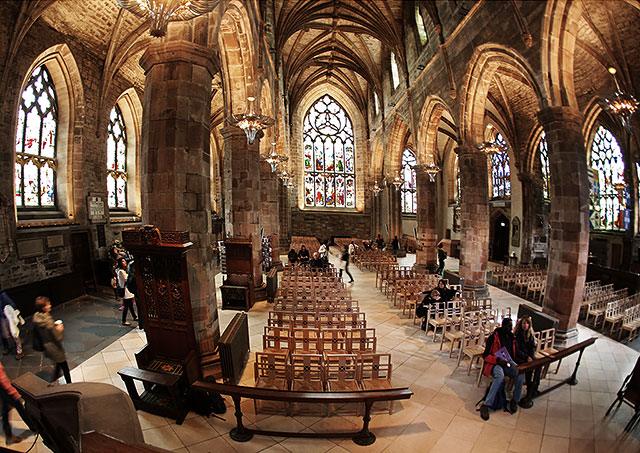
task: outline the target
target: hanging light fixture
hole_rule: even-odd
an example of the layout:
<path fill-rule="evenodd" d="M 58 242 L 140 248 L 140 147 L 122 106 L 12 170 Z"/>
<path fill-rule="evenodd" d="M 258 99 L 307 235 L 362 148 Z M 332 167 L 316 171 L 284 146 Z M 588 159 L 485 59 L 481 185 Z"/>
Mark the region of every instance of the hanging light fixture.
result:
<path fill-rule="evenodd" d="M 478 149 L 489 155 L 499 154 L 504 152 L 509 148 L 506 144 L 493 141 L 489 141 L 487 142 L 483 142 L 479 144 L 475 145 Z"/>
<path fill-rule="evenodd" d="M 430 182 L 435 182 L 436 175 L 441 171 L 441 167 L 433 163 L 426 165 L 417 165 L 413 167 L 415 170 L 419 171 L 423 171 L 429 176 Z"/>
<path fill-rule="evenodd" d="M 391 182 L 391 184 L 396 188 L 394 189 L 399 190 L 402 185 L 403 185 L 405 181 L 404 180 L 400 175 L 398 171 L 396 171 L 396 175 L 394 178 Z"/>
<path fill-rule="evenodd" d="M 270 164 L 272 172 L 276 172 L 278 167 L 279 163 L 287 161 L 288 157 L 277 154 L 276 147 L 276 142 L 272 142 L 272 150 L 270 154 L 265 156 L 261 156 L 261 159 L 265 161 Z"/>
<path fill-rule="evenodd" d="M 290 179 L 285 186 L 286 186 L 287 189 L 293 190 L 296 186 L 296 185 L 293 181 L 293 179 Z"/>
<path fill-rule="evenodd" d="M 282 172 L 278 174 L 284 185 L 286 186 L 289 180 L 290 180 L 290 176 L 286 169 L 286 163 L 284 163 Z"/>
<path fill-rule="evenodd" d="M 624 92 L 620 87 L 616 77 L 616 69 L 611 66 L 608 70 L 612 76 L 616 85 L 616 89 L 611 99 L 605 99 L 605 107 L 613 114 L 619 117 L 623 126 L 629 135 L 631 135 L 631 118 L 640 104 L 634 97 L 632 94 Z"/>
<path fill-rule="evenodd" d="M 151 21 L 150 35 L 156 37 L 161 37 L 166 35 L 168 22 L 173 21 L 185 21 L 210 12 L 220 3 L 220 0 L 117 0 L 120 7 L 129 11 L 138 16 Z"/>
<path fill-rule="evenodd" d="M 274 119 L 267 116 L 255 113 L 253 106 L 255 99 L 254 97 L 248 97 L 248 111 L 249 112 L 237 115 L 231 115 L 231 118 L 227 120 L 231 125 L 239 128 L 243 130 L 247 136 L 248 143 L 253 145 L 257 132 L 273 125 L 275 121 Z"/>
<path fill-rule="evenodd" d="M 369 188 L 369 189 L 373 194 L 373 195 L 377 197 L 379 193 L 383 190 L 383 188 L 379 186 L 379 185 L 376 179 L 374 182 L 374 185 Z"/>

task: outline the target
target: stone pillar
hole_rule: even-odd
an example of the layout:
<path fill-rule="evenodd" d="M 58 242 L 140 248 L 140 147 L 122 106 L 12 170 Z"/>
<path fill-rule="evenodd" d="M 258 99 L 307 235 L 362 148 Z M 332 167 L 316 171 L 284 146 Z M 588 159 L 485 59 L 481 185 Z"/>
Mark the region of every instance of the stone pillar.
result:
<path fill-rule="evenodd" d="M 536 208 L 533 203 L 537 199 L 534 195 L 535 189 L 534 184 L 529 174 L 519 173 L 518 177 L 521 183 L 522 197 L 523 202 L 522 211 L 521 240 L 520 244 L 521 246 L 520 263 L 524 264 L 528 264 L 532 262 L 532 251 L 533 229 L 535 224 Z"/>
<path fill-rule="evenodd" d="M 289 197 L 290 190 L 283 184 L 279 184 L 278 188 L 279 206 L 279 246 L 282 250 L 283 254 L 287 254 L 289 250 L 290 240 L 290 223 L 291 211 Z"/>
<path fill-rule="evenodd" d="M 416 267 L 434 272 L 437 268 L 436 251 L 437 242 L 436 225 L 436 212 L 437 198 L 436 183 L 431 181 L 429 176 L 425 173 L 424 169 L 417 167 L 416 172 L 417 214 L 417 227 L 418 241 L 416 253 Z"/>
<path fill-rule="evenodd" d="M 387 242 L 389 246 L 394 237 L 397 236 L 399 240 L 402 238 L 402 222 L 401 199 L 401 191 L 397 189 L 392 185 L 388 185 L 389 213 L 389 237 Z"/>
<path fill-rule="evenodd" d="M 142 190 L 143 223 L 155 225 L 161 230 L 188 231 L 194 245 L 187 255 L 193 321 L 200 354 L 205 355 L 213 353 L 220 335 L 214 284 L 214 258 L 211 244 L 210 187 L 210 124 L 211 80 L 216 71 L 211 50 L 187 41 L 170 41 L 149 46 L 140 61 L 146 75 L 144 95 L 142 135 L 142 159 L 143 163 Z"/>
<path fill-rule="evenodd" d="M 564 339 L 577 335 L 576 327 L 585 284 L 589 244 L 589 187 L 584 139 L 582 134 L 583 116 L 578 110 L 568 107 L 550 107 L 538 113 L 538 117 L 545 130 L 549 153 L 551 189 L 551 203 L 549 259 L 546 293 L 542 311 L 560 319 L 558 339 Z"/>
<path fill-rule="evenodd" d="M 238 236 L 251 237 L 253 254 L 252 263 L 254 278 L 254 286 L 259 287 L 262 283 L 261 260 L 260 225 L 260 216 L 262 208 L 260 186 L 260 161 L 259 142 L 262 134 L 258 133 L 253 144 L 249 144 L 245 132 L 236 127 L 226 126 L 221 131 L 224 141 L 224 157 L 225 217 L 226 233 L 231 236 Z"/>
<path fill-rule="evenodd" d="M 265 161 L 260 161 L 260 180 L 261 202 L 262 207 L 261 216 L 261 224 L 264 229 L 264 235 L 272 237 L 272 258 L 274 267 L 281 267 L 280 257 L 279 236 L 279 185 L 283 185 L 276 173 L 271 170 L 270 164 Z"/>
<path fill-rule="evenodd" d="M 461 209 L 461 237 L 460 276 L 465 279 L 464 285 L 466 290 L 473 290 L 480 296 L 488 294 L 486 283 L 486 273 L 488 257 L 489 229 L 489 215 L 488 192 L 487 159 L 486 154 L 469 145 L 454 149 L 458 155 L 462 192 Z"/>

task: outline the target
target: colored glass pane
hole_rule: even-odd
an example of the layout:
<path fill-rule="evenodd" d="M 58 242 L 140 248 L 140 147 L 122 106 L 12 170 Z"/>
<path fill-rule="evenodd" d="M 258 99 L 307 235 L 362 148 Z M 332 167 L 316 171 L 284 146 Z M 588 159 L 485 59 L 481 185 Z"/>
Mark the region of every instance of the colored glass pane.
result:
<path fill-rule="evenodd" d="M 543 131 L 540 141 L 539 146 L 541 166 L 543 195 L 545 199 L 550 199 L 550 171 L 548 155 L 548 148 L 545 134 Z"/>
<path fill-rule="evenodd" d="M 600 229 L 611 230 L 623 230 L 628 228 L 628 222 L 624 222 L 627 214 L 628 191 L 624 177 L 625 168 L 621 149 L 616 139 L 611 132 L 602 126 L 599 126 L 594 137 L 591 148 L 591 166 L 597 179 L 593 192 L 594 207 L 597 212 L 595 226 Z M 617 189 L 613 186 L 624 184 L 624 188 Z"/>
<path fill-rule="evenodd" d="M 107 130 L 107 160 L 106 164 L 107 176 L 107 181 L 108 203 L 109 208 L 127 208 L 127 192 L 126 188 L 127 174 L 126 164 L 127 158 L 127 139 L 126 128 L 122 114 L 117 104 L 110 112 L 109 123 Z"/>
<path fill-rule="evenodd" d="M 43 208 L 55 207 L 56 199 L 56 170 L 57 110 L 57 102 L 54 87 L 49 74 L 45 66 L 39 66 L 31 74 L 21 96 L 16 132 L 15 147 L 15 156 L 16 164 L 14 178 L 16 207 Z"/>
<path fill-rule="evenodd" d="M 345 110 L 330 96 L 324 95 L 311 107 L 305 116 L 303 123 L 303 128 L 305 199 L 305 206 L 312 207 L 324 207 L 355 208 L 355 159 L 353 131 L 351 122 Z M 347 173 L 351 175 L 350 180 L 345 178 Z"/>
<path fill-rule="evenodd" d="M 405 214 L 415 214 L 417 211 L 417 204 L 414 199 L 416 196 L 416 173 L 414 168 L 417 163 L 415 155 L 411 150 L 405 148 L 402 158 L 402 177 L 404 182 L 401 188 L 401 194 L 402 202 L 401 200 L 402 212 Z"/>
<path fill-rule="evenodd" d="M 508 152 L 506 149 L 500 153 L 492 154 L 490 156 L 492 191 L 492 198 L 495 199 L 509 198 L 511 193 L 510 190 L 510 165 Z M 494 141 L 505 146 L 507 145 L 505 140 L 501 134 L 497 133 Z"/>

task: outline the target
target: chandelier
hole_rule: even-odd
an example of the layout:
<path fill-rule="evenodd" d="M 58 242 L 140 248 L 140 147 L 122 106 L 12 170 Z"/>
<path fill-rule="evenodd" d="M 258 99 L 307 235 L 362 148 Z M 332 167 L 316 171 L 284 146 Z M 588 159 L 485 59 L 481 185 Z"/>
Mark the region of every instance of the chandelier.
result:
<path fill-rule="evenodd" d="M 296 185 L 293 181 L 293 179 L 290 179 L 285 185 L 286 188 L 291 190 L 295 188 L 296 186 Z"/>
<path fill-rule="evenodd" d="M 492 155 L 499 154 L 505 152 L 508 148 L 506 144 L 494 141 L 490 141 L 486 142 L 475 145 L 478 149 L 484 152 L 488 155 Z"/>
<path fill-rule="evenodd" d="M 276 142 L 272 142 L 272 150 L 270 154 L 265 156 L 261 156 L 261 159 L 265 161 L 270 164 L 272 172 L 276 172 L 278 167 L 279 163 L 287 161 L 288 157 L 277 154 L 276 149 Z"/>
<path fill-rule="evenodd" d="M 396 190 L 399 190 L 402 185 L 403 185 L 405 181 L 404 180 L 400 175 L 398 171 L 396 171 L 396 175 L 392 181 L 389 183 L 392 184 L 394 186 Z"/>
<path fill-rule="evenodd" d="M 283 168 L 282 172 L 278 175 L 282 181 L 285 187 L 290 179 L 290 176 L 286 169 L 286 164 L 283 164 Z"/>
<path fill-rule="evenodd" d="M 616 77 L 616 69 L 610 66 L 609 72 L 612 76 L 616 85 L 616 89 L 611 99 L 605 99 L 606 107 L 611 113 L 619 117 L 623 126 L 629 135 L 631 135 L 631 117 L 637 109 L 640 103 L 629 93 L 624 92 L 620 87 Z"/>
<path fill-rule="evenodd" d="M 117 0 L 120 7 L 127 10 L 140 17 L 151 20 L 152 24 L 150 30 L 150 35 L 156 37 L 161 37 L 166 35 L 168 22 L 189 20 L 201 15 L 209 13 L 218 5 L 220 0 Z"/>
<path fill-rule="evenodd" d="M 441 167 L 433 163 L 432 163 L 428 165 L 417 165 L 413 168 L 416 170 L 420 170 L 423 171 L 429 176 L 430 182 L 435 182 L 436 175 L 441 171 Z"/>
<path fill-rule="evenodd" d="M 231 125 L 239 128 L 243 130 L 247 136 L 248 143 L 253 145 L 257 132 L 273 125 L 275 121 L 274 119 L 260 114 L 254 113 L 253 108 L 254 97 L 248 97 L 247 99 L 249 104 L 247 113 L 236 115 L 231 115 L 231 118 L 227 120 Z"/>
<path fill-rule="evenodd" d="M 379 186 L 379 185 L 376 179 L 374 182 L 374 185 L 369 188 L 369 189 L 373 194 L 373 195 L 377 197 L 379 193 L 383 190 L 383 188 Z"/>

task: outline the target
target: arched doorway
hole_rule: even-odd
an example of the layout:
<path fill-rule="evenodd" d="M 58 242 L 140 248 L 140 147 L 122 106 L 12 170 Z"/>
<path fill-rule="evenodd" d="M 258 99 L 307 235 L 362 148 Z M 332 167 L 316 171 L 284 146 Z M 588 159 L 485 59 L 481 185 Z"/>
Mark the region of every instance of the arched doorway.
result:
<path fill-rule="evenodd" d="M 492 249 L 491 260 L 503 262 L 508 253 L 509 247 L 509 242 L 510 220 L 503 214 L 501 214 L 494 219 L 492 227 L 493 231 L 492 242 Z"/>

